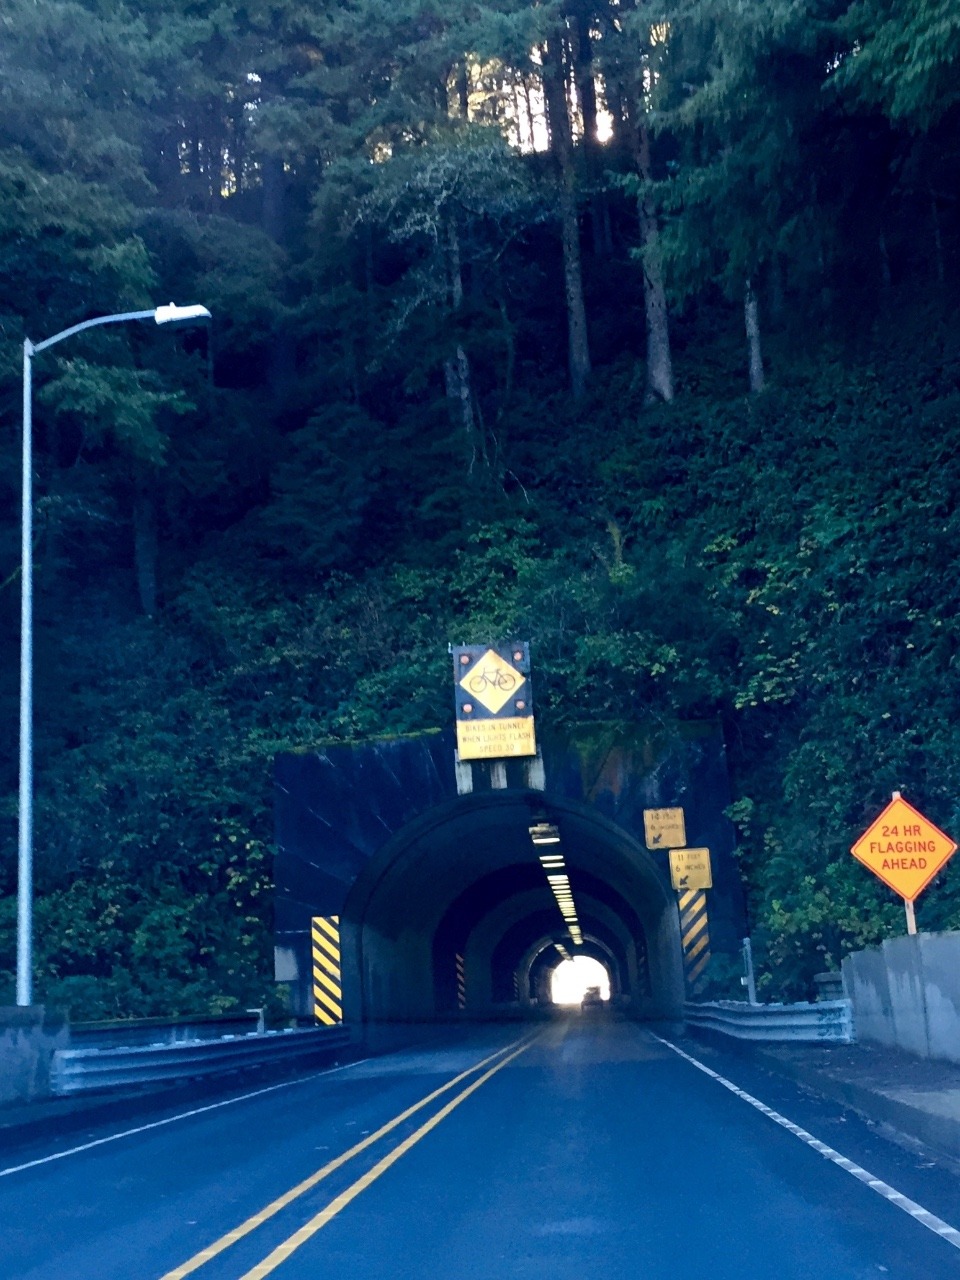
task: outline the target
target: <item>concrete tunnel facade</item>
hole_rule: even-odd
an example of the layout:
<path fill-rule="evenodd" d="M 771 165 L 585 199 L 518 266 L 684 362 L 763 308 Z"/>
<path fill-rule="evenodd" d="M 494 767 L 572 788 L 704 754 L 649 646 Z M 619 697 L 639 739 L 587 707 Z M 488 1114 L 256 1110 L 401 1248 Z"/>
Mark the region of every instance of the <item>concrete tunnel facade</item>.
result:
<path fill-rule="evenodd" d="M 369 1025 L 453 1018 L 523 1017 L 543 1001 L 552 971 L 565 955 L 590 955 L 606 966 L 617 1003 L 640 1018 L 678 1018 L 686 994 L 677 897 L 670 884 L 667 848 L 647 848 L 644 810 L 683 808 L 687 846 L 710 848 L 714 880 L 708 903 L 712 953 L 735 953 L 745 930 L 742 889 L 734 855 L 734 832 L 723 812 L 731 801 L 720 726 L 710 722 L 668 726 L 590 725 L 543 739 L 536 759 L 459 763 L 452 731 L 283 754 L 276 760 L 276 979 L 289 985 L 293 1011 L 303 1018 L 312 1013 L 310 926 L 314 916 L 338 919 L 343 1018 L 347 1023 Z M 584 941 L 576 948 L 545 877 L 530 830 L 543 822 L 556 829 Z"/>

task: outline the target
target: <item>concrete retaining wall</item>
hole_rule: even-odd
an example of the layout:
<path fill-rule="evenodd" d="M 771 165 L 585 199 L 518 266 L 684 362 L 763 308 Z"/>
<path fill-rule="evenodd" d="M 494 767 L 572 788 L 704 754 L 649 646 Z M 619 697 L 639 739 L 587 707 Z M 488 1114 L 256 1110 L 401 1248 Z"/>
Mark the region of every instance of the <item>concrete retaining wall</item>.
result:
<path fill-rule="evenodd" d="M 42 1006 L 25 1007 L 0 1007 L 0 1104 L 34 1100 L 50 1094 L 51 1065 L 54 1051 L 69 1046 L 68 1028 L 64 1016 L 47 1010 Z"/>
<path fill-rule="evenodd" d="M 857 1040 L 897 1047 L 924 1057 L 960 1063 L 960 932 L 904 936 L 885 940 L 881 947 L 851 954 L 843 962 L 844 987 L 853 1005 Z"/>

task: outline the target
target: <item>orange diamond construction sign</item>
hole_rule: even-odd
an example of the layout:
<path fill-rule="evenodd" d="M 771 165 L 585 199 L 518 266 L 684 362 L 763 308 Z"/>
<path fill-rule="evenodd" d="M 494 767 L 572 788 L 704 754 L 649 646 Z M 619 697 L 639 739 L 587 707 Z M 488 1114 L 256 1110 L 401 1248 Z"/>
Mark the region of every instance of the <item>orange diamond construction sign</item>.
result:
<path fill-rule="evenodd" d="M 957 848 L 956 843 L 899 795 L 895 795 L 892 801 L 852 847 L 852 854 L 897 893 L 910 902 L 914 901 L 947 862 Z"/>

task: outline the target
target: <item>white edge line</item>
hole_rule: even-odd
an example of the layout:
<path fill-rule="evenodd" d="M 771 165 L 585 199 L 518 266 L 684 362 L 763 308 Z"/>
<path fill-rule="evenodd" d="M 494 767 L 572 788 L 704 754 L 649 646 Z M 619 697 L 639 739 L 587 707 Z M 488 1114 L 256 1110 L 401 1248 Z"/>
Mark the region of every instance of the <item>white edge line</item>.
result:
<path fill-rule="evenodd" d="M 960 1231 L 850 1160 L 744 1090 L 674 1044 L 651 1032 L 655 1039 L 712 1079 L 746 1102 L 805 1143 L 823 1157 L 832 1162 L 955 1248 L 960 1249 Z"/>
<path fill-rule="evenodd" d="M 0 1169 L 0 1178 L 21 1172 L 122 1139 L 133 1136 L 177 1122 L 283 1089 L 292 1087 L 358 1066 L 371 1060 L 366 1058 L 292 1080 L 286 1081 L 178 1114 L 134 1128 L 129 1129 L 14 1166 Z"/>

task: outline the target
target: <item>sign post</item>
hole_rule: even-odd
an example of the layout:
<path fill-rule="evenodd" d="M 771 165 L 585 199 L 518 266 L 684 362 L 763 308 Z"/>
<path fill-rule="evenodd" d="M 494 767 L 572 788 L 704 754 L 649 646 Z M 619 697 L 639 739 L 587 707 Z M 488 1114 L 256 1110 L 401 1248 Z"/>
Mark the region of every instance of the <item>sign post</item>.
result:
<path fill-rule="evenodd" d="M 851 848 L 852 855 L 904 899 L 908 934 L 916 934 L 915 900 L 944 866 L 957 849 L 956 843 L 904 799 L 899 791 L 895 791 L 889 804 Z"/>
<path fill-rule="evenodd" d="M 914 901 L 911 899 L 904 899 L 907 929 L 908 934 L 916 934 L 917 930 Z"/>

